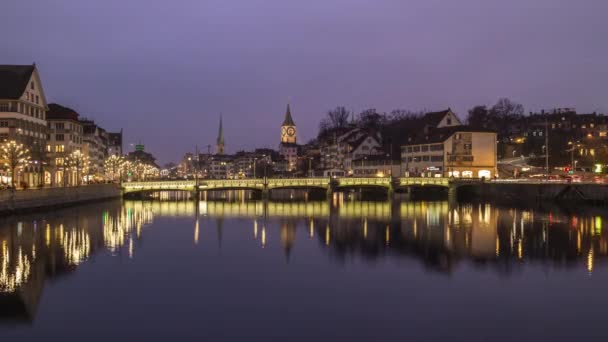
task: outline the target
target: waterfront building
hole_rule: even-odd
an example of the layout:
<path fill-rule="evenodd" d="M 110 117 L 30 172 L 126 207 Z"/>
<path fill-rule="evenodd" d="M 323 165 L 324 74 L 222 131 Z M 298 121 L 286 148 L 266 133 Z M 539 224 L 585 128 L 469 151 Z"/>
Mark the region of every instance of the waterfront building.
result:
<path fill-rule="evenodd" d="M 123 154 L 123 133 L 122 129 L 118 132 L 109 132 L 108 134 L 108 138 L 107 155 L 110 156 L 114 155 L 118 156 L 122 156 Z"/>
<path fill-rule="evenodd" d="M 396 176 L 400 175 L 401 163 L 399 159 L 395 160 L 384 154 L 378 154 L 366 156 L 352 160 L 352 174 L 356 177 L 381 177 Z"/>
<path fill-rule="evenodd" d="M 108 144 L 109 136 L 107 132 L 92 120 L 83 119 L 81 123 L 83 127 L 83 143 L 82 145 L 83 151 L 89 162 L 89 176 L 96 178 L 101 181 L 104 177 L 104 163 L 108 155 Z"/>
<path fill-rule="evenodd" d="M 284 158 L 287 163 L 286 171 L 291 172 L 296 170 L 300 146 L 297 143 L 297 133 L 296 126 L 291 114 L 290 106 L 288 103 L 284 120 L 281 126 L 281 140 L 279 146 L 279 154 Z"/>
<path fill-rule="evenodd" d="M 81 182 L 76 178 L 81 174 L 82 170 L 76 170 L 69 165 L 69 158 L 75 153 L 82 152 L 83 136 L 83 126 L 79 119 L 79 114 L 73 109 L 59 105 L 59 104 L 52 103 L 48 105 L 49 110 L 46 117 L 48 126 L 48 137 L 46 146 L 47 158 L 49 167 L 47 172 L 45 172 L 45 183 L 54 186 L 59 186 L 76 185 Z"/>
<path fill-rule="evenodd" d="M 339 136 L 334 137 L 333 141 L 327 141 L 320 145 L 320 165 L 322 169 L 329 170 L 341 170 L 348 174 L 353 174 L 352 160 L 363 158 L 367 156 L 374 155 L 383 154 L 380 134 L 368 132 L 360 128 L 354 128 Z"/>
<path fill-rule="evenodd" d="M 224 155 L 215 155 L 210 159 L 208 169 L 208 173 L 210 178 L 215 179 L 230 179 L 234 178 L 234 159 L 232 156 Z"/>
<path fill-rule="evenodd" d="M 45 151 L 47 130 L 46 113 L 48 109 L 45 94 L 36 64 L 30 65 L 0 65 L 0 143 L 6 141 L 15 141 L 22 145 L 30 151 L 30 163 L 22 170 L 18 170 L 16 184 L 23 182 L 31 186 L 40 185 L 43 181 L 43 174 L 45 163 Z"/>
<path fill-rule="evenodd" d="M 135 150 L 127 154 L 125 158 L 128 164 L 127 176 L 131 179 L 143 180 L 155 177 L 159 175 L 160 169 L 156 162 L 156 158 L 150 153 L 145 151 L 145 145 L 141 144 L 135 145 Z"/>
<path fill-rule="evenodd" d="M 436 177 L 490 178 L 497 174 L 496 162 L 497 154 L 496 132 L 466 126 L 453 126 L 433 129 L 426 134 L 420 135 L 402 147 L 402 169 L 405 174 L 411 176 Z"/>

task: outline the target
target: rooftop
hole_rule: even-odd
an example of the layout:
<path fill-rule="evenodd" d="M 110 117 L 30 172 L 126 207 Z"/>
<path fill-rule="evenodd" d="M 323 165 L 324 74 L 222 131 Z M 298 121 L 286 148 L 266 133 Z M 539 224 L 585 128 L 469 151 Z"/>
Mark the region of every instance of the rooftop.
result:
<path fill-rule="evenodd" d="M 35 65 L 0 65 L 0 99 L 19 99 L 25 91 L 32 74 L 35 69 Z"/>

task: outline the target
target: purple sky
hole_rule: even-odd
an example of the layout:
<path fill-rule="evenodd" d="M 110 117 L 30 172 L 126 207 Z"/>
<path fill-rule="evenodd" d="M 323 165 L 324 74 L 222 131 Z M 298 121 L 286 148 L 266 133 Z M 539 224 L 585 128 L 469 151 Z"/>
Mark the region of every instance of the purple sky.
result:
<path fill-rule="evenodd" d="M 0 31 L 0 64 L 38 64 L 48 100 L 71 107 L 110 130 L 125 129 L 125 145 L 141 140 L 162 162 L 180 159 L 185 151 L 215 143 L 219 113 L 223 112 L 227 151 L 277 146 L 286 104 L 289 100 L 301 143 L 316 135 L 318 122 L 327 110 L 341 104 L 358 112 L 371 107 L 385 112 L 396 108 L 439 110 L 451 106 L 462 118 L 474 104 L 493 104 L 500 97 L 508 97 L 525 105 L 526 111 L 557 107 L 576 107 L 579 112 L 608 112 L 608 0 L 312 0 L 300 1 L 272 0 L 100 0 L 2 0 Z"/>

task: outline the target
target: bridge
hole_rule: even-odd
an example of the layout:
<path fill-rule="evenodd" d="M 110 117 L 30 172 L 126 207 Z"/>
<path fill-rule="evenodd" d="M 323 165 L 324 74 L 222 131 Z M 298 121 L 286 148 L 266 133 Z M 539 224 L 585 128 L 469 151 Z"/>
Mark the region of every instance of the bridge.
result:
<path fill-rule="evenodd" d="M 439 178 L 404 177 L 400 178 L 386 177 L 351 177 L 331 178 L 325 177 L 323 178 L 271 178 L 237 179 L 197 180 L 161 181 L 127 182 L 122 184 L 123 193 L 129 193 L 147 191 L 187 191 L 192 192 L 230 190 L 253 190 L 265 193 L 275 189 L 322 189 L 329 192 L 349 188 L 384 188 L 391 193 L 395 188 L 426 187 L 430 186 L 437 187 L 454 188 L 466 184 L 477 184 L 482 181 L 475 179 L 460 179 L 456 180 L 445 177 Z"/>
<path fill-rule="evenodd" d="M 268 191 L 276 189 L 316 189 L 331 190 L 335 188 L 366 187 L 378 187 L 391 188 L 393 183 L 391 177 L 349 178 L 325 178 L 271 178 L 237 179 L 200 180 L 160 181 L 128 182 L 122 184 L 123 192 L 126 193 L 146 191 L 189 191 L 193 192 L 197 191 L 232 190 L 247 190 Z"/>

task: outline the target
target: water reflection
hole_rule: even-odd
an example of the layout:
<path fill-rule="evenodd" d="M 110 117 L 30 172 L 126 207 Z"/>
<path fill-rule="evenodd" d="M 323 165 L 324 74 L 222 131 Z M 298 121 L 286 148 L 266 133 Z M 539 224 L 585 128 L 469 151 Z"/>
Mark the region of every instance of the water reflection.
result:
<path fill-rule="evenodd" d="M 220 249 L 225 235 L 236 220 L 245 221 L 250 230 L 236 232 L 261 248 L 280 246 L 287 261 L 294 258 L 293 253 L 301 245 L 313 246 L 327 252 L 330 260 L 344 263 L 354 259 L 373 261 L 388 258 L 408 258 L 418 260 L 428 269 L 447 273 L 454 272 L 463 261 L 508 275 L 530 264 L 553 268 L 566 266 L 585 269 L 591 274 L 608 253 L 607 233 L 601 228 L 606 216 L 591 209 L 581 209 L 575 214 L 554 208 L 537 211 L 498 207 L 488 204 L 450 204 L 446 202 L 378 202 L 348 201 L 313 202 L 260 202 L 244 201 L 228 202 L 173 200 L 164 200 L 112 202 L 41 214 L 10 218 L 0 222 L 0 316 L 28 320 L 35 316 L 45 280 L 73 272 L 96 253 L 103 252 L 119 257 L 133 258 L 146 227 L 159 218 L 183 218 L 193 230 L 192 240 L 194 245 L 202 244 L 201 231 L 214 227 Z"/>

